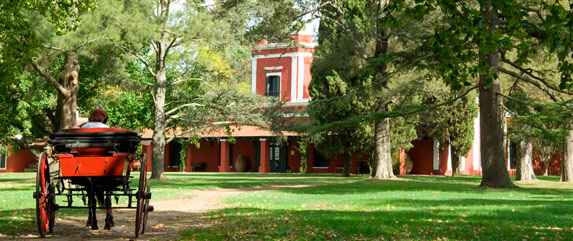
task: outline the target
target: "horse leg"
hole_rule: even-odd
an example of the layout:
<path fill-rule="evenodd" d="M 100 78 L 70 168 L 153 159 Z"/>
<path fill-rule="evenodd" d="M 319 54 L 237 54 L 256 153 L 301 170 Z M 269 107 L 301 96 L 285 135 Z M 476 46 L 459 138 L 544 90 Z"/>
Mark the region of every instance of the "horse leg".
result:
<path fill-rule="evenodd" d="M 90 205 L 88 203 L 88 219 L 86 223 L 86 227 L 90 227 L 92 224 L 92 210 Z"/>
<path fill-rule="evenodd" d="M 96 193 L 90 193 L 92 194 L 88 194 L 88 204 L 90 212 L 89 215 L 89 220 L 91 220 L 91 228 L 92 230 L 96 230 L 98 229 L 96 213 L 97 206 L 96 201 Z"/>
<path fill-rule="evenodd" d="M 115 226 L 115 224 L 113 219 L 112 208 L 111 210 L 112 204 L 111 197 L 111 193 L 108 191 L 106 194 L 105 205 L 106 203 L 106 218 L 105 222 L 106 222 L 104 229 L 109 230 L 113 227 Z"/>

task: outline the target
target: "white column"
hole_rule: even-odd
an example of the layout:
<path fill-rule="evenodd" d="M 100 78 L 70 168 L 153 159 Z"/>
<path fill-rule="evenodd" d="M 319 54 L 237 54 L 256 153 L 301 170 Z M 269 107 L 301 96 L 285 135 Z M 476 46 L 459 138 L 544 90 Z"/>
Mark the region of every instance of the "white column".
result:
<path fill-rule="evenodd" d="M 297 83 L 298 87 L 297 98 L 298 100 L 302 100 L 303 98 L 303 91 L 305 71 L 305 60 L 304 62 L 305 57 L 303 56 L 299 56 L 298 63 L 298 78 Z"/>
<path fill-rule="evenodd" d="M 509 146 L 509 140 L 507 128 L 507 121 L 504 121 L 504 139 L 503 137 L 504 143 L 504 149 L 507 153 L 507 168 L 508 170 L 512 168 L 510 166 L 511 154 L 512 154 L 510 149 Z"/>
<path fill-rule="evenodd" d="M 438 141 L 434 139 L 433 142 L 433 170 L 439 170 L 439 141 Z"/>
<path fill-rule="evenodd" d="M 294 102 L 296 99 L 296 91 L 297 73 L 297 65 L 298 55 L 294 55 L 296 56 L 292 56 L 291 73 L 291 101 L 289 102 Z"/>
<path fill-rule="evenodd" d="M 256 90 L 257 74 L 257 59 L 256 57 L 252 57 L 252 75 L 251 86 L 251 90 L 252 94 L 256 94 Z"/>
<path fill-rule="evenodd" d="M 465 163 L 466 159 L 465 156 L 460 156 L 459 159 L 460 163 L 461 161 L 461 166 L 460 168 L 462 171 L 465 170 Z"/>
<path fill-rule="evenodd" d="M 451 157 L 452 153 L 451 150 L 451 145 L 448 145 L 448 159 L 447 170 L 453 170 L 452 165 L 452 161 Z"/>
<path fill-rule="evenodd" d="M 480 137 L 481 139 L 480 132 L 480 116 L 478 112 L 478 116 L 474 121 L 474 132 L 473 151 L 473 170 L 477 171 L 481 169 L 480 160 L 481 155 L 480 154 L 481 150 L 480 143 Z"/>

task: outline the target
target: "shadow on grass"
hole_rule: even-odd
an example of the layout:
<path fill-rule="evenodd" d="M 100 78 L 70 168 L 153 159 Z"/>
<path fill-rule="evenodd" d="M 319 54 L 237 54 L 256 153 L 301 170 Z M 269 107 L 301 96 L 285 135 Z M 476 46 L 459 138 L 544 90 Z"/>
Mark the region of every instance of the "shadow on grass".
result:
<path fill-rule="evenodd" d="M 221 224 L 201 234 L 194 233 L 198 230 L 190 230 L 184 234 L 184 238 L 195 239 L 282 239 L 290 240 L 363 239 L 367 240 L 384 238 L 393 240 L 400 239 L 427 240 L 444 239 L 473 240 L 477 239 L 488 240 L 503 240 L 542 239 L 572 240 L 573 234 L 569 224 L 570 215 L 556 216 L 555 210 L 544 208 L 524 209 L 520 211 L 502 210 L 491 212 L 481 212 L 477 214 L 464 214 L 457 212 L 437 212 L 431 209 L 421 210 L 382 210 L 372 211 L 302 210 L 275 209 L 267 210 L 252 208 L 236 208 L 224 209 L 213 215 Z M 448 202 L 438 202 L 430 205 L 448 205 Z M 529 202 L 521 205 L 528 206 Z M 554 203 L 558 205 L 565 203 Z M 491 200 L 487 202 L 496 202 Z"/>
<path fill-rule="evenodd" d="M 380 193 L 401 191 L 415 193 L 421 191 L 459 193 L 464 194 L 468 193 L 481 194 L 485 194 L 495 192 L 522 193 L 540 195 L 539 198 L 552 199 L 556 197 L 543 197 L 543 195 L 550 195 L 569 196 L 573 195 L 573 189 L 557 189 L 528 187 L 522 188 L 518 187 L 510 188 L 489 189 L 479 188 L 479 182 L 481 177 L 455 177 L 457 178 L 445 177 L 416 176 L 414 177 L 404 177 L 399 179 L 383 180 L 356 180 L 355 182 L 320 186 L 317 188 L 310 187 L 306 188 L 288 189 L 281 189 L 280 191 L 289 193 L 341 195 L 367 193 Z M 360 185 L 358 189 L 356 185 Z"/>
<path fill-rule="evenodd" d="M 290 173 L 269 173 L 247 172 L 231 172 L 227 173 L 211 172 L 184 172 L 186 173 L 178 172 L 170 172 L 166 173 L 167 178 L 176 177 L 204 177 L 211 178 L 215 176 L 236 177 L 249 177 L 253 178 L 268 177 L 276 178 L 281 177 L 299 177 L 303 178 L 308 177 L 328 177 L 341 178 L 340 174 L 312 174 Z"/>
<path fill-rule="evenodd" d="M 135 240 L 135 210 L 126 210 L 122 209 L 123 215 L 115 215 L 115 222 L 116 226 L 109 230 L 104 229 L 105 212 L 98 212 L 98 218 L 99 230 L 93 230 L 85 226 L 87 217 L 87 214 L 74 212 L 61 215 L 57 215 L 53 233 L 48 233 L 45 239 L 70 240 Z M 154 240 L 159 238 L 162 240 L 178 240 L 180 232 L 198 225 L 201 214 L 173 211 L 155 211 L 149 213 L 146 228 L 146 233 L 141 235 L 139 239 L 146 240 Z M 5 232 L 0 228 L 0 240 L 6 239 L 13 240 L 38 240 L 39 236 L 36 224 L 34 211 L 34 219 L 21 224 L 18 228 Z"/>
<path fill-rule="evenodd" d="M 5 192 L 14 191 L 29 191 L 30 193 L 30 197 L 32 197 L 32 192 L 36 191 L 35 190 L 35 186 L 33 187 L 16 187 L 4 188 L 3 187 L 1 191 Z"/>
<path fill-rule="evenodd" d="M 22 209 L 4 210 L 0 211 L 0 233 L 5 234 L 11 234 L 16 230 L 20 232 L 29 232 L 36 229 L 36 210 L 27 208 L 28 209 Z"/>
<path fill-rule="evenodd" d="M 275 185 L 279 184 L 286 185 L 305 184 L 328 183 L 346 183 L 364 180 L 364 177 L 344 178 L 332 175 L 311 175 L 289 174 L 269 174 L 247 173 L 207 173 L 209 174 L 168 173 L 168 180 L 149 180 L 153 188 L 179 189 L 183 186 L 187 189 L 231 188 L 252 187 L 258 186 Z"/>
<path fill-rule="evenodd" d="M 0 183 L 15 182 L 20 183 L 24 182 L 25 183 L 35 183 L 36 181 L 36 177 L 35 175 L 31 177 L 13 178 L 1 178 L 0 176 Z"/>

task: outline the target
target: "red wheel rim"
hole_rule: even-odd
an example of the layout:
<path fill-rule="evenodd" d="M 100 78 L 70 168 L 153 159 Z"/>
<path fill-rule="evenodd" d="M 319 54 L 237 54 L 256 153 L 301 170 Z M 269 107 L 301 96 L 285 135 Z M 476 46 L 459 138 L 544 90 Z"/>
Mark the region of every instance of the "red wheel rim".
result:
<path fill-rule="evenodd" d="M 47 158 L 43 153 L 39 160 L 38 167 L 37 177 L 36 192 L 36 209 L 38 229 L 41 237 L 45 237 L 46 232 L 49 230 L 49 215 L 48 194 L 49 176 L 49 172 L 47 162 Z"/>

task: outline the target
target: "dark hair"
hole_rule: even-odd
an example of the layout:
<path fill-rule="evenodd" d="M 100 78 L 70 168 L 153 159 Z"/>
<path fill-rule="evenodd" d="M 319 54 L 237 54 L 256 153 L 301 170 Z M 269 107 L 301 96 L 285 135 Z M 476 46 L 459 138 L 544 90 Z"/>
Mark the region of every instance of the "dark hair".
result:
<path fill-rule="evenodd" d="M 87 119 L 91 122 L 101 122 L 105 124 L 106 123 L 108 118 L 107 113 L 104 109 L 95 109 L 91 114 L 89 118 Z"/>

